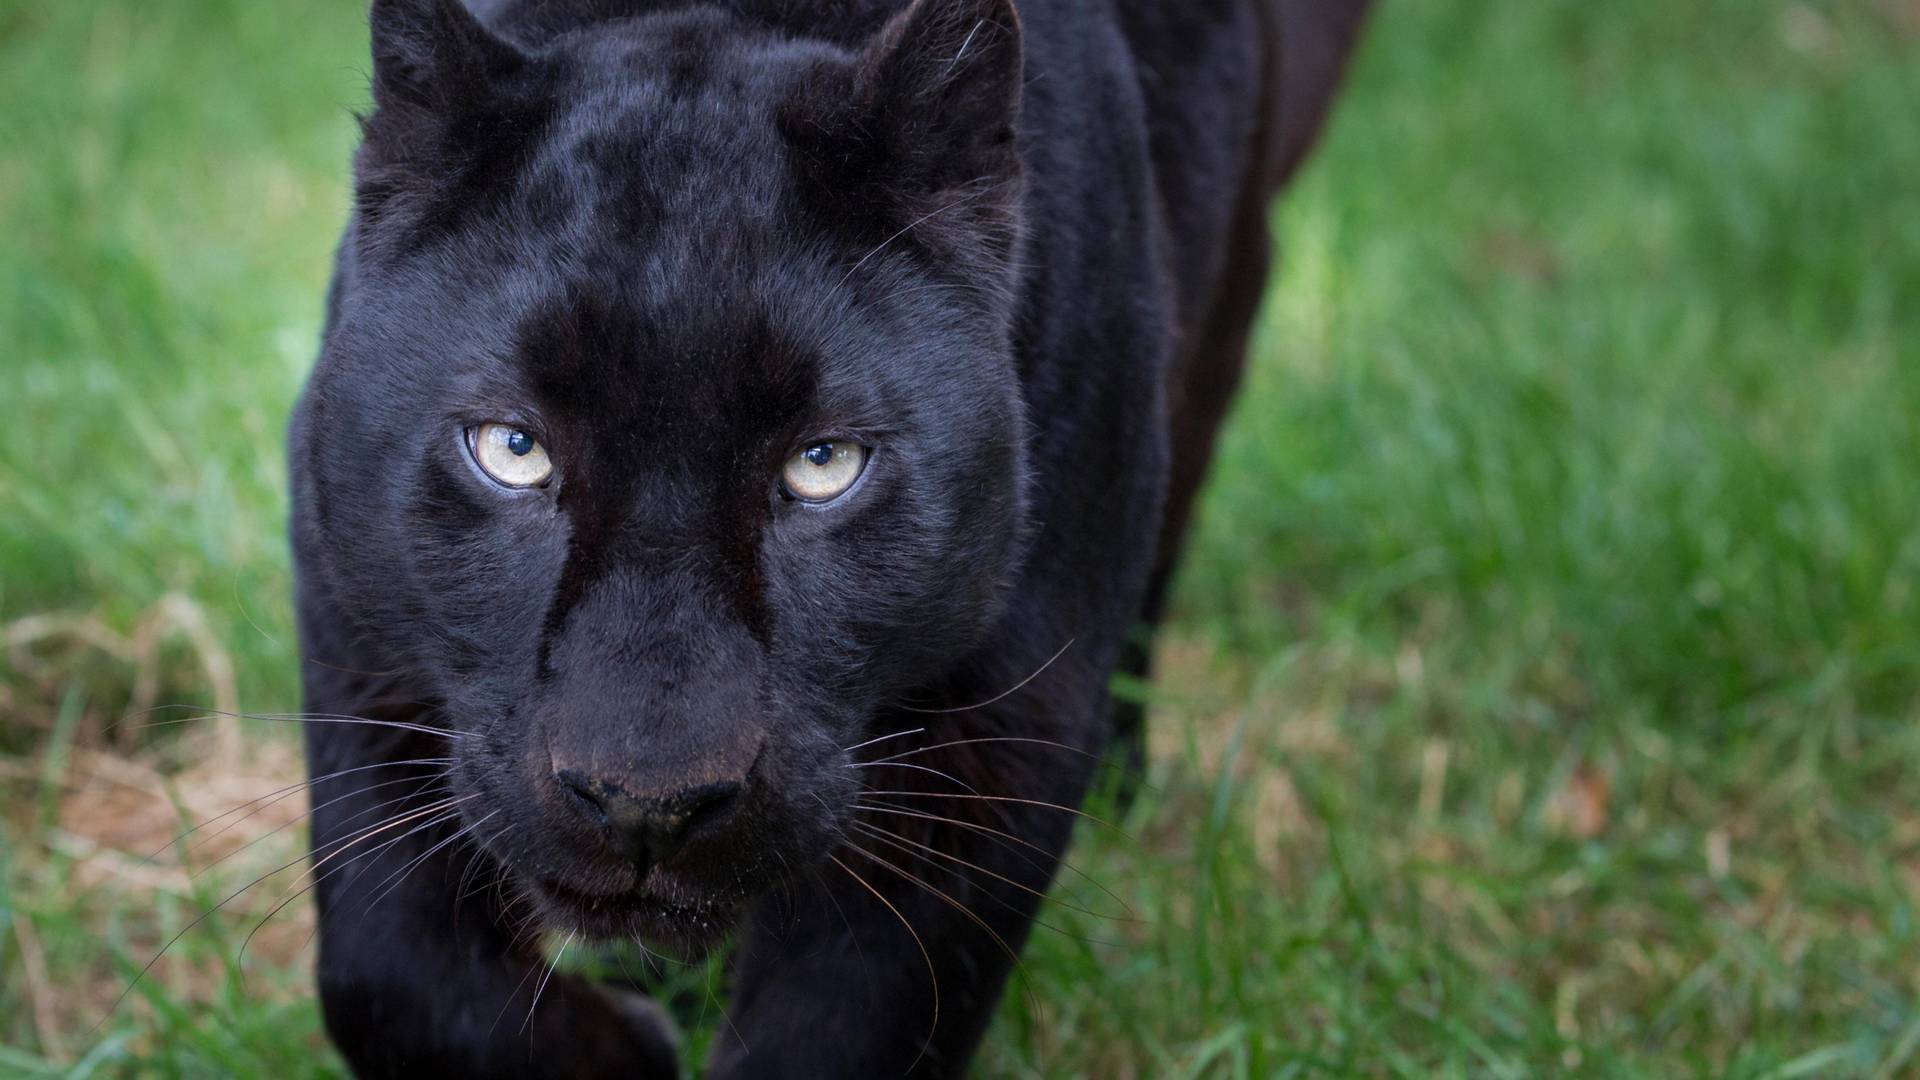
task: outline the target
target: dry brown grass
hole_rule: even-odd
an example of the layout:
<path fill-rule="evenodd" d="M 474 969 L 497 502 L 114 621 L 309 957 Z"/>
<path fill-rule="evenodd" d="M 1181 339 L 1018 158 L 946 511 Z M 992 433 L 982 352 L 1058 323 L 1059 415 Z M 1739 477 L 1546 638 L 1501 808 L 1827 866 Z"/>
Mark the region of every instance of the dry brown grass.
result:
<path fill-rule="evenodd" d="M 249 962 L 276 969 L 297 963 L 311 932 L 312 913 L 303 899 L 262 920 L 299 883 L 307 802 L 297 744 L 280 736 L 246 739 L 240 730 L 233 664 L 200 608 L 182 595 L 165 596 L 122 633 L 98 615 L 46 614 L 27 616 L 0 627 L 7 665 L 0 690 L 0 730 L 35 732 L 26 756 L 0 759 L 0 782 L 9 834 L 24 839 L 11 854 L 15 875 L 41 906 L 53 901 L 61 918 L 99 927 L 120 920 L 126 956 L 155 958 L 149 977 L 164 983 L 174 998 L 194 1005 L 212 1001 L 228 974 L 217 958 L 162 951 L 181 924 L 231 894 L 240 893 L 213 918 L 228 928 L 263 926 L 247 948 Z M 145 1009 L 104 940 L 88 955 L 77 955 L 72 941 L 56 952 L 38 926 L 44 913 L 29 907 L 14 911 L 10 929 L 22 956 L 19 977 L 37 1038 L 51 1060 L 67 1060 L 114 1008 Z M 214 710 L 165 740 L 140 740 L 170 666 L 166 648 L 183 644 Z M 64 731 L 57 722 L 59 681 L 79 668 L 110 667 L 104 686 L 125 686 L 124 709 L 90 700 Z"/>

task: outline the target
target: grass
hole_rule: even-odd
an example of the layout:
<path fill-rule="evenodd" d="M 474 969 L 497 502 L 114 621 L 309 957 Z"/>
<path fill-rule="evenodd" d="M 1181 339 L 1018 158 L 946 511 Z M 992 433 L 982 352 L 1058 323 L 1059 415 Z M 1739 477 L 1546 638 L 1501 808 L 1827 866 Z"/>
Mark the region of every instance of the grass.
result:
<path fill-rule="evenodd" d="M 1517 5 L 1387 2 L 1324 150 L 1275 217 L 1286 264 L 1205 506 L 1154 685 L 1154 785 L 1121 822 L 1131 839 L 1089 830 L 1072 859 L 1134 912 L 1118 924 L 1056 905 L 978 1065 L 989 1076 L 1920 1076 L 1920 530 L 1920 7 L 1909 0 L 1549 0 Z M 233 0 L 0 2 L 0 394 L 9 418 L 0 446 L 0 807 L 0 1074 L 337 1076 L 305 987 L 307 914 L 290 906 L 237 961 L 240 942 L 277 891 L 186 933 L 115 1012 L 111 1001 L 165 939 L 237 884 L 298 854 L 295 825 L 193 882 L 171 860 L 140 862 L 173 828 L 274 788 L 298 768 L 286 738 L 261 730 L 237 750 L 215 733 L 112 725 L 148 705 L 181 701 L 274 711 L 294 705 L 279 430 L 311 350 L 365 64 L 359 0 L 262 5 Z M 680 973 L 674 1003 L 701 1039 L 724 987 L 706 970 Z M 289 802 L 213 841 L 201 863 L 294 818 Z M 1112 910 L 1112 899 L 1067 880 L 1073 904 Z"/>

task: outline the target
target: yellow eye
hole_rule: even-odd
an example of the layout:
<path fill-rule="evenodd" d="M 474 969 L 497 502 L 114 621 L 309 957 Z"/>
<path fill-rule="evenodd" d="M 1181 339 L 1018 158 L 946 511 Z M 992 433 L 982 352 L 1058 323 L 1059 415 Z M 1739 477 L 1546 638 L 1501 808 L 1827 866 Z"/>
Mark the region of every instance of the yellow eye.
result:
<path fill-rule="evenodd" d="M 812 446 L 789 459 L 783 469 L 782 478 L 785 492 L 792 497 L 808 503 L 824 503 L 840 496 L 852 487 L 862 473 L 869 457 L 868 447 L 852 442 L 823 442 Z"/>
<path fill-rule="evenodd" d="M 506 424 L 488 423 L 473 429 L 472 448 L 476 461 L 489 476 L 507 486 L 521 488 L 536 486 L 546 481 L 554 471 L 548 452 L 530 433 Z"/>

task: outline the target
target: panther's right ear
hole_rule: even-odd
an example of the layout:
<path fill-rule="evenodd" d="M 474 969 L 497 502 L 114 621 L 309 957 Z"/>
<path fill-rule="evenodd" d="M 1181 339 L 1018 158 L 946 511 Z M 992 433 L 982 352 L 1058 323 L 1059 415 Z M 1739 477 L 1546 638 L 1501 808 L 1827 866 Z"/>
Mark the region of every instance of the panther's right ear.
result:
<path fill-rule="evenodd" d="M 1013 0 L 912 0 L 867 44 L 856 96 L 871 113 L 863 124 L 887 140 L 900 181 L 940 187 L 1003 178 L 1018 169 L 1014 130 L 1021 103 L 1023 78 L 1023 31 Z"/>
<path fill-rule="evenodd" d="M 469 97 L 491 79 L 509 71 L 524 58 L 514 46 L 488 31 L 459 0 L 373 0 L 370 13 L 374 101 L 380 109 L 444 110 Z"/>

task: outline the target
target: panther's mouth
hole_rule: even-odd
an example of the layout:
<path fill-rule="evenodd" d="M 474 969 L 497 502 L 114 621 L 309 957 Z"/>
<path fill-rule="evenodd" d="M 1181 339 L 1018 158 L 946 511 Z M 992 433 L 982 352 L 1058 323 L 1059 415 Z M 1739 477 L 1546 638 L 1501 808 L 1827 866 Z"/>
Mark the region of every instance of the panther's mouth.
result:
<path fill-rule="evenodd" d="M 594 940 L 642 940 L 663 943 L 697 956 L 712 947 L 733 927 L 738 915 L 741 899 L 733 897 L 672 898 L 642 887 L 614 893 L 590 893 L 551 879 L 535 880 L 535 890 L 548 923 Z"/>

